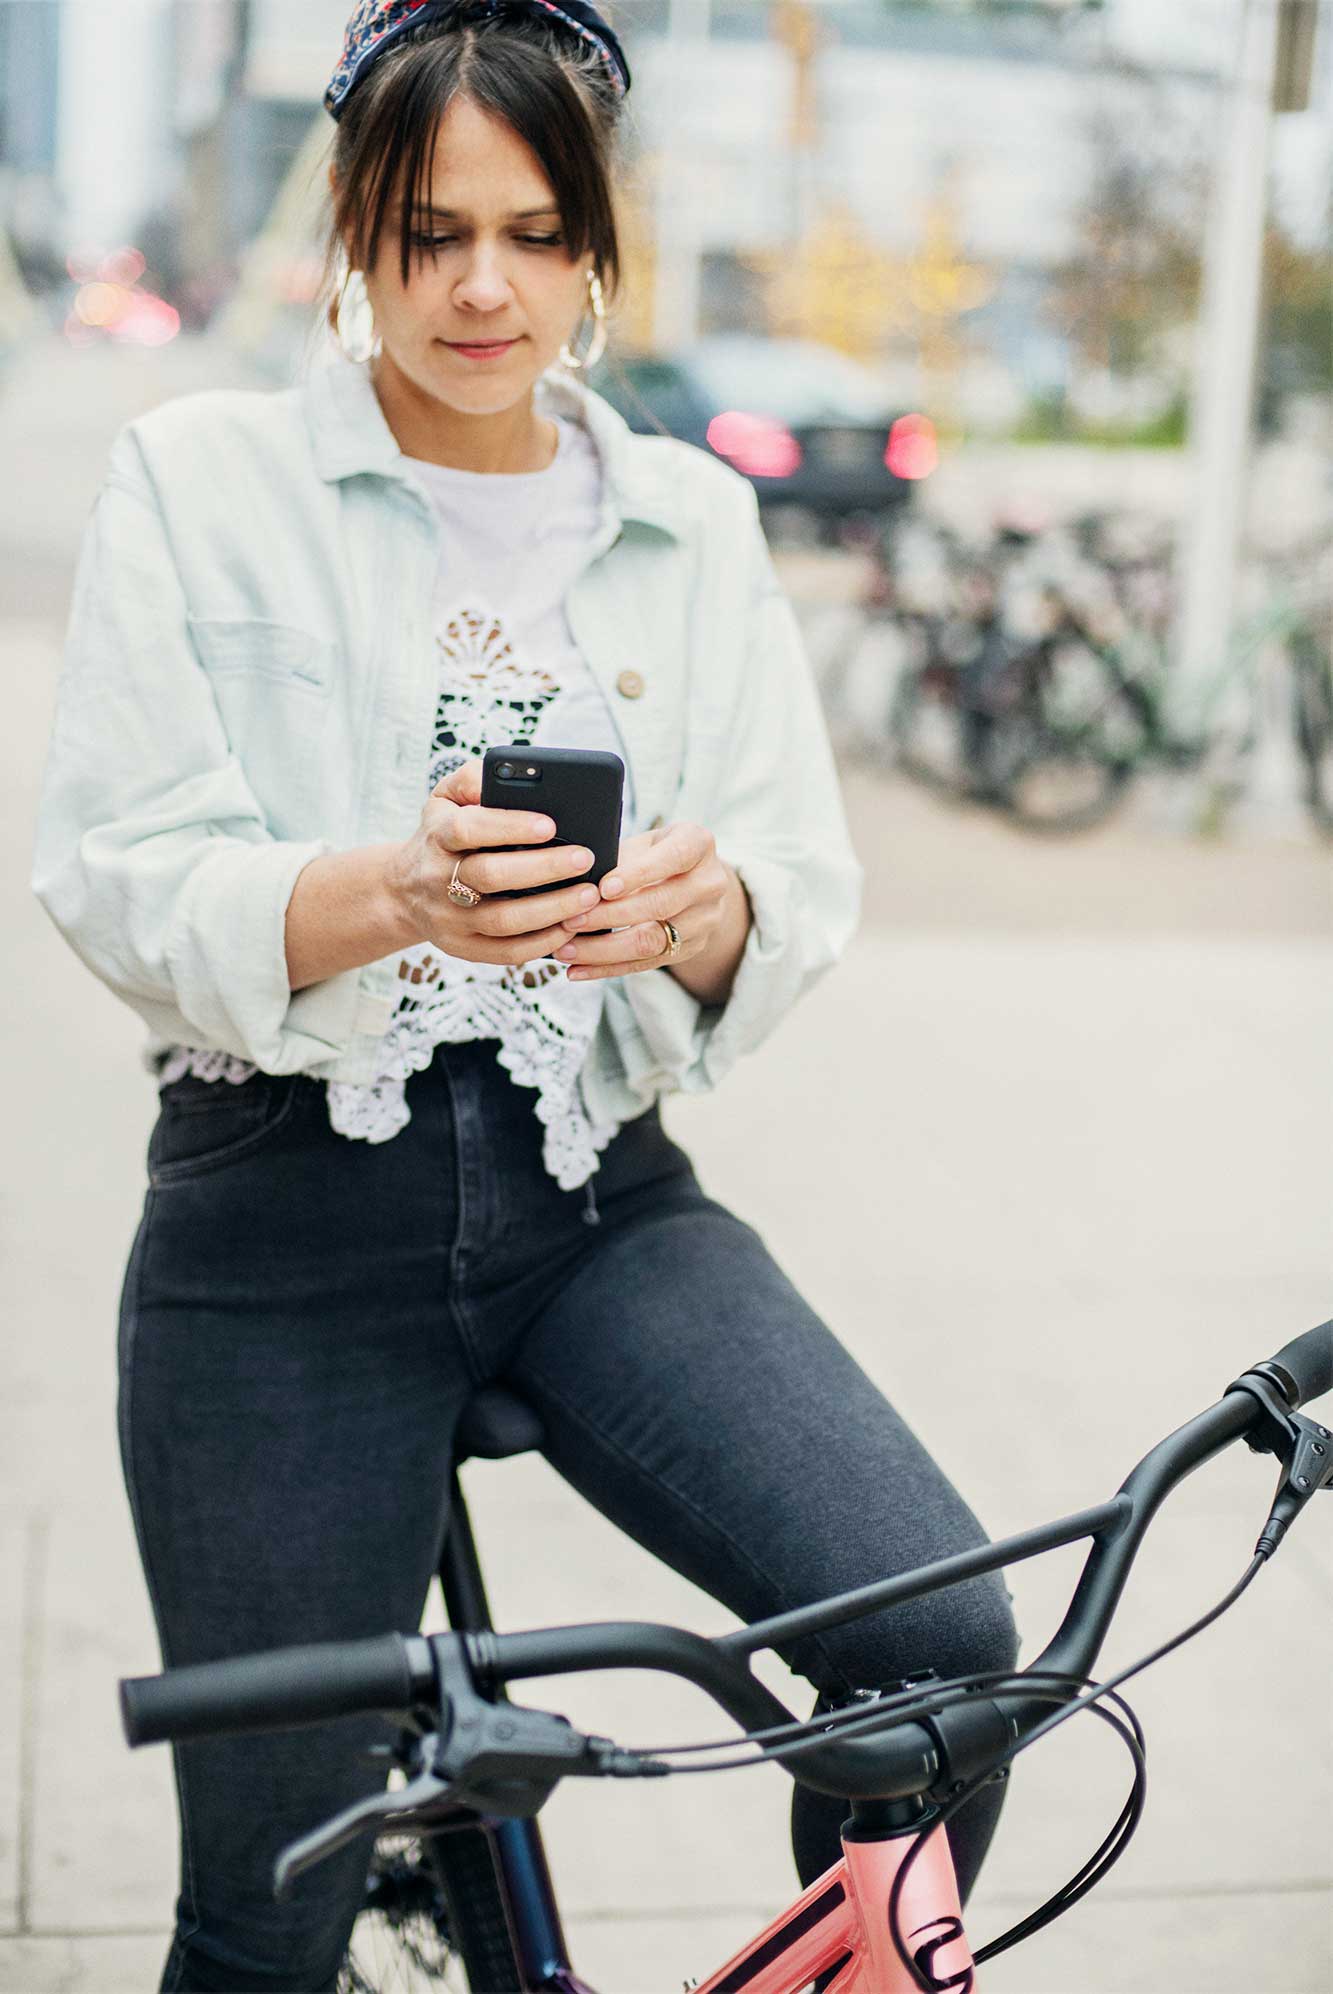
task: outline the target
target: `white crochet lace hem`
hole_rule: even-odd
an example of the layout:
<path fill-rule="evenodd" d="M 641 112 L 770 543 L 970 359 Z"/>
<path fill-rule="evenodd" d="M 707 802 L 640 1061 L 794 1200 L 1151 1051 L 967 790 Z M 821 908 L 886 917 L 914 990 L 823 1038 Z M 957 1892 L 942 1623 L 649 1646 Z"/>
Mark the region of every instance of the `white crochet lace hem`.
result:
<path fill-rule="evenodd" d="M 430 998 L 417 1006 L 400 1008 L 389 1025 L 379 1077 L 369 1087 L 329 1082 L 330 1121 L 340 1133 L 372 1141 L 388 1140 L 411 1118 L 404 1096 L 406 1076 L 431 1065 L 436 1045 L 498 1039 L 497 1061 L 516 1084 L 538 1090 L 534 1111 L 543 1128 L 543 1162 L 563 1190 L 578 1188 L 598 1169 L 598 1158 L 616 1132 L 616 1125 L 594 1122 L 584 1104 L 578 1079 L 600 1014 L 601 991 L 597 985 L 570 985 L 562 966 L 546 962 L 503 968 L 451 962 L 422 943 L 404 952 L 403 963 L 419 964 L 433 987 Z"/>
<path fill-rule="evenodd" d="M 584 1104 L 578 1079 L 596 1023 L 601 994 L 598 985 L 570 985 L 561 967 L 548 962 L 500 969 L 447 961 L 422 944 L 403 952 L 403 964 L 419 965 L 434 988 L 428 1001 L 399 1008 L 386 1031 L 378 1076 L 369 1084 L 329 1081 L 325 1086 L 332 1129 L 350 1139 L 379 1143 L 395 1137 L 412 1117 L 406 1099 L 406 1078 L 430 1066 L 437 1045 L 497 1039 L 497 1061 L 515 1084 L 537 1089 L 534 1111 L 543 1128 L 543 1163 L 564 1191 L 579 1188 L 598 1170 L 600 1155 L 615 1134 L 617 1125 L 594 1122 Z M 258 1070 L 255 1065 L 223 1051 L 177 1047 L 168 1055 L 158 1075 L 159 1088 L 188 1073 L 209 1081 L 243 1082 Z M 466 972 L 456 979 L 448 975 L 446 966 Z M 531 993 L 539 982 L 543 986 L 536 1001 Z"/>
<path fill-rule="evenodd" d="M 179 1046 L 173 1048 L 164 1058 L 157 1072 L 158 1089 L 188 1074 L 209 1081 L 223 1080 L 232 1084 L 239 1084 L 250 1078 L 258 1069 L 255 1065 L 223 1051 L 208 1049 L 193 1049 Z"/>

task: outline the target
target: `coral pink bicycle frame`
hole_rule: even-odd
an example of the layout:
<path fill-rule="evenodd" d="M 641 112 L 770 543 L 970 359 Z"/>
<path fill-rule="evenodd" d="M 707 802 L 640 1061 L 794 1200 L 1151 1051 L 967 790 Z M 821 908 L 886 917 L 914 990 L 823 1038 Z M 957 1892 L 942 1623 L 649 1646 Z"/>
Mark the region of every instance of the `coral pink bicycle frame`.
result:
<path fill-rule="evenodd" d="M 842 1857 L 761 1932 L 703 1982 L 689 1983 L 693 1994 L 800 1994 L 814 1978 L 842 1961 L 826 1994 L 919 1994 L 920 1983 L 906 1970 L 895 1948 L 889 1926 L 889 1903 L 894 1881 L 916 1839 L 910 1832 L 884 1841 L 842 1841 Z M 963 1925 L 952 1858 L 943 1827 L 931 1830 L 903 1885 L 897 1914 L 906 1947 L 926 1985 L 945 1994 L 974 1994 L 976 1979 Z M 572 1970 L 564 1967 L 540 1983 L 554 1994 L 595 1994 Z"/>
<path fill-rule="evenodd" d="M 889 1928 L 889 1901 L 894 1881 L 916 1838 L 908 1833 L 887 1840 L 842 1842 L 842 1857 L 759 1935 L 698 1986 L 697 1994 L 798 1994 L 816 1976 L 842 1959 L 845 1963 L 829 1985 L 828 1994 L 919 1994 L 919 1983 L 902 1965 Z M 898 1910 L 899 1929 L 923 1979 L 933 1988 L 971 1994 L 976 1984 L 961 1914 L 953 1862 L 944 1829 L 934 1828 L 905 1879 Z"/>

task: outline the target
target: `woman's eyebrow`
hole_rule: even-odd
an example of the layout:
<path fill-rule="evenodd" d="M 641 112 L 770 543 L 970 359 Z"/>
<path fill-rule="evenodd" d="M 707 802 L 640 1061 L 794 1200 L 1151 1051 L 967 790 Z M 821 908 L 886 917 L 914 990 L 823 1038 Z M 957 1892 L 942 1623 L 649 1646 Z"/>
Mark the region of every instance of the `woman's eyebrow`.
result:
<path fill-rule="evenodd" d="M 467 218 L 466 212 L 424 203 L 413 211 L 418 216 L 454 220 Z M 534 219 L 550 215 L 559 215 L 560 210 L 554 203 L 545 206 L 519 211 L 513 211 L 507 219 L 516 220 Z M 398 215 L 401 211 L 401 204 L 392 211 Z"/>

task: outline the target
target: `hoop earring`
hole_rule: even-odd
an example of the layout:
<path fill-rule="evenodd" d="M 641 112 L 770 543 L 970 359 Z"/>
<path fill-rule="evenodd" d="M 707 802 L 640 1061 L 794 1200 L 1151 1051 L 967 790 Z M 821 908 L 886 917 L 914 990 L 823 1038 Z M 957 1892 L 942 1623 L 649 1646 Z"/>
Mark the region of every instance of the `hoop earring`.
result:
<path fill-rule="evenodd" d="M 605 349 L 607 341 L 606 317 L 601 284 L 597 274 L 590 270 L 588 274 L 589 303 L 594 321 L 594 332 L 588 351 L 581 357 L 575 355 L 567 343 L 561 347 L 558 358 L 562 364 L 572 370 L 585 370 L 594 367 Z"/>
<path fill-rule="evenodd" d="M 356 363 L 363 363 L 376 356 L 381 350 L 381 343 L 376 333 L 373 308 L 368 295 L 363 271 L 348 270 L 339 295 L 334 328 L 337 342 L 345 357 Z"/>

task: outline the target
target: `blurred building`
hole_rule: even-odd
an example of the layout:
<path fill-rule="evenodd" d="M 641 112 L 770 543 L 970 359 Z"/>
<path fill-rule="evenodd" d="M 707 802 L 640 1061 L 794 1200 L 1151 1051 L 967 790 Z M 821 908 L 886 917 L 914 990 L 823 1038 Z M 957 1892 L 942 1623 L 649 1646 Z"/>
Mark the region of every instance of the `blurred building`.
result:
<path fill-rule="evenodd" d="M 1206 160 L 1241 0 L 1115 0 L 998 8 L 954 0 L 934 6 L 867 0 L 608 0 L 636 73 L 629 128 L 641 292 L 633 327 L 640 343 L 671 347 L 699 332 L 756 327 L 772 319 L 775 269 L 806 289 L 805 313 L 823 336 L 881 364 L 951 371 L 974 405 L 1064 392 L 1072 348 L 1050 301 L 1087 232 L 1089 196 L 1114 186 L 1106 148 L 1148 149 L 1167 206 L 1179 191 L 1182 230 L 1199 230 L 1197 165 Z M 349 0 L 0 0 L 0 197 L 24 270 L 62 269 L 67 249 L 82 242 L 135 242 L 188 323 L 204 323 L 231 286 L 297 160 L 309 171 L 311 125 L 333 135 L 318 103 L 343 35 Z M 1323 227 L 1329 150 L 1329 2 L 1321 0 L 1322 54 L 1310 113 L 1285 122 L 1277 168 L 1304 188 L 1304 227 Z"/>
<path fill-rule="evenodd" d="M 33 279 L 39 283 L 49 282 L 64 264 L 58 250 L 61 222 L 56 184 L 59 12 L 55 0 L 29 6 L 0 5 L 0 210 L 16 248 L 27 250 Z"/>
<path fill-rule="evenodd" d="M 28 283 L 38 290 L 63 279 L 70 254 L 92 258 L 131 244 L 144 251 L 156 287 L 177 296 L 189 314 L 191 285 L 215 270 L 219 284 L 230 281 L 237 253 L 261 215 L 268 191 L 246 164 L 247 106 L 235 89 L 248 15 L 247 0 L 12 0 L 0 5 L 0 214 Z"/>

